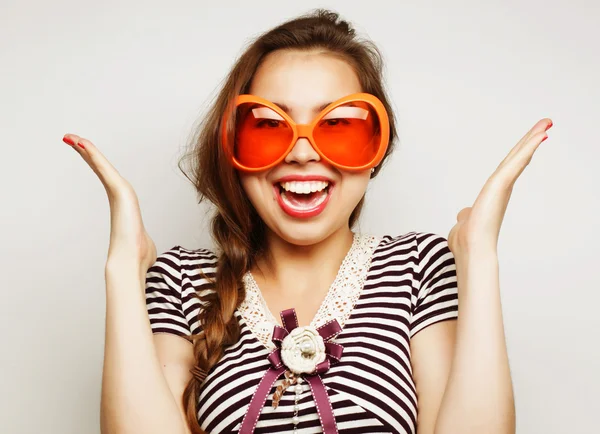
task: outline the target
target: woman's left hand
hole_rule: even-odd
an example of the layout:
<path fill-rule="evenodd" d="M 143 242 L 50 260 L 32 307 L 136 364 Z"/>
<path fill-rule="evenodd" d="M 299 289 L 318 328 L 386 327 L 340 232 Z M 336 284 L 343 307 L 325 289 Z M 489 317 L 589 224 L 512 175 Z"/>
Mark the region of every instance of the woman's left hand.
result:
<path fill-rule="evenodd" d="M 457 216 L 457 223 L 451 230 L 448 237 L 448 246 L 455 256 L 464 255 L 475 252 L 489 251 L 496 252 L 498 239 L 501 226 L 514 184 L 520 175 L 531 160 L 534 153 L 542 142 L 548 137 L 546 132 L 553 124 L 550 119 L 544 118 L 537 122 L 525 136 L 521 139 L 500 164 L 486 183 L 472 206 L 461 210 Z"/>

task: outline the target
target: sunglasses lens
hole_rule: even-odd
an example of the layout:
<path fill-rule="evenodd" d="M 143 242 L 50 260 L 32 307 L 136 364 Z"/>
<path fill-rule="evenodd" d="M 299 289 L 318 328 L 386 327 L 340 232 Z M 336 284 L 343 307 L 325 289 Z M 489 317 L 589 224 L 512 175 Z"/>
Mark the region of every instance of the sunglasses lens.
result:
<path fill-rule="evenodd" d="M 235 158 L 246 167 L 255 168 L 265 167 L 280 158 L 288 148 L 293 138 L 293 129 L 283 117 L 271 108 L 257 103 L 243 103 L 237 107 L 234 153 Z"/>
<path fill-rule="evenodd" d="M 313 131 L 313 136 L 319 148 L 327 158 L 341 165 L 352 167 L 359 167 L 371 163 L 376 156 L 381 145 L 381 131 L 379 118 L 377 112 L 370 104 L 360 101 L 352 101 L 334 108 L 321 117 Z"/>

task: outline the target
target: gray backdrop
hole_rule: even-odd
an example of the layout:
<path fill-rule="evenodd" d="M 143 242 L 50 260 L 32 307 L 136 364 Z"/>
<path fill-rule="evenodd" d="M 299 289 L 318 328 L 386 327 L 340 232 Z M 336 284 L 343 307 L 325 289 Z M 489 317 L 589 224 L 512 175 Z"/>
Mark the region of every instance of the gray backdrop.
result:
<path fill-rule="evenodd" d="M 599 375 L 599 231 L 600 204 L 599 149 L 600 6 L 597 1 L 546 2 L 529 0 L 472 2 L 342 1 L 110 1 L 100 2 L 67 0 L 22 2 L 2 0 L 0 12 L 0 119 L 2 196 L 0 328 L 4 342 L 0 359 L 0 432 L 10 434 L 30 433 L 65 434 L 98 433 L 104 321 L 104 269 L 109 231 L 108 204 L 101 184 L 76 153 L 60 141 L 65 132 L 75 132 L 93 140 L 135 187 L 140 197 L 145 223 L 161 252 L 177 244 L 190 248 L 211 246 L 203 208 L 196 206 L 195 192 L 175 167 L 193 126 L 246 40 L 283 20 L 318 6 L 333 7 L 377 43 L 387 59 L 387 81 L 399 119 L 400 147 L 370 189 L 360 230 L 377 234 L 398 234 L 413 230 L 430 231 L 447 236 L 459 209 L 471 205 L 483 184 L 509 150 L 538 119 L 549 116 L 556 124 L 516 186 L 501 233 L 500 254 L 502 296 L 518 414 L 518 433 L 588 433 L 597 430 Z"/>

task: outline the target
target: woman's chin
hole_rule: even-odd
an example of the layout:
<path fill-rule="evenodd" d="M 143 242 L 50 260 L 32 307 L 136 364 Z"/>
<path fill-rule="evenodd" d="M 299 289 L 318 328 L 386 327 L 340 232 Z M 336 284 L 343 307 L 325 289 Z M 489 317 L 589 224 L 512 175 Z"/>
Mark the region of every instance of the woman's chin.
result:
<path fill-rule="evenodd" d="M 330 219 L 318 219 L 318 221 L 308 222 L 304 221 L 300 222 L 279 222 L 275 227 L 271 228 L 271 232 L 276 236 L 285 242 L 298 246 L 309 246 L 318 244 L 340 230 L 347 227 L 341 222 L 337 225 Z"/>

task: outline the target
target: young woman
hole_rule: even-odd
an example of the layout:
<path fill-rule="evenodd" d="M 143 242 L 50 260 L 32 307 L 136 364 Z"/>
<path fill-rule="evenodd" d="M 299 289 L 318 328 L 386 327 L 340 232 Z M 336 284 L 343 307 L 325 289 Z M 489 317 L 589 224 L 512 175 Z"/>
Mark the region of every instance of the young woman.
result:
<path fill-rule="evenodd" d="M 176 246 L 156 258 L 156 250 L 143 225 L 136 195 L 131 187 L 90 141 L 70 133 L 63 138 L 92 168 L 107 190 L 111 213 L 111 236 L 106 271 L 107 309 L 101 416 L 102 433 L 300 432 L 353 433 L 514 433 L 515 427 L 514 402 L 503 329 L 498 278 L 497 238 L 513 185 L 552 126 L 550 119 L 539 120 L 497 167 L 472 206 L 462 210 L 448 238 L 421 232 L 377 237 L 353 232 L 369 180 L 378 174 L 396 139 L 394 117 L 382 83 L 382 64 L 376 47 L 357 38 L 351 26 L 332 12 L 318 11 L 285 23 L 259 37 L 236 62 L 200 131 L 193 155 L 194 169 L 191 176 L 201 198 L 209 199 L 216 209 L 211 228 L 217 251 Z"/>

